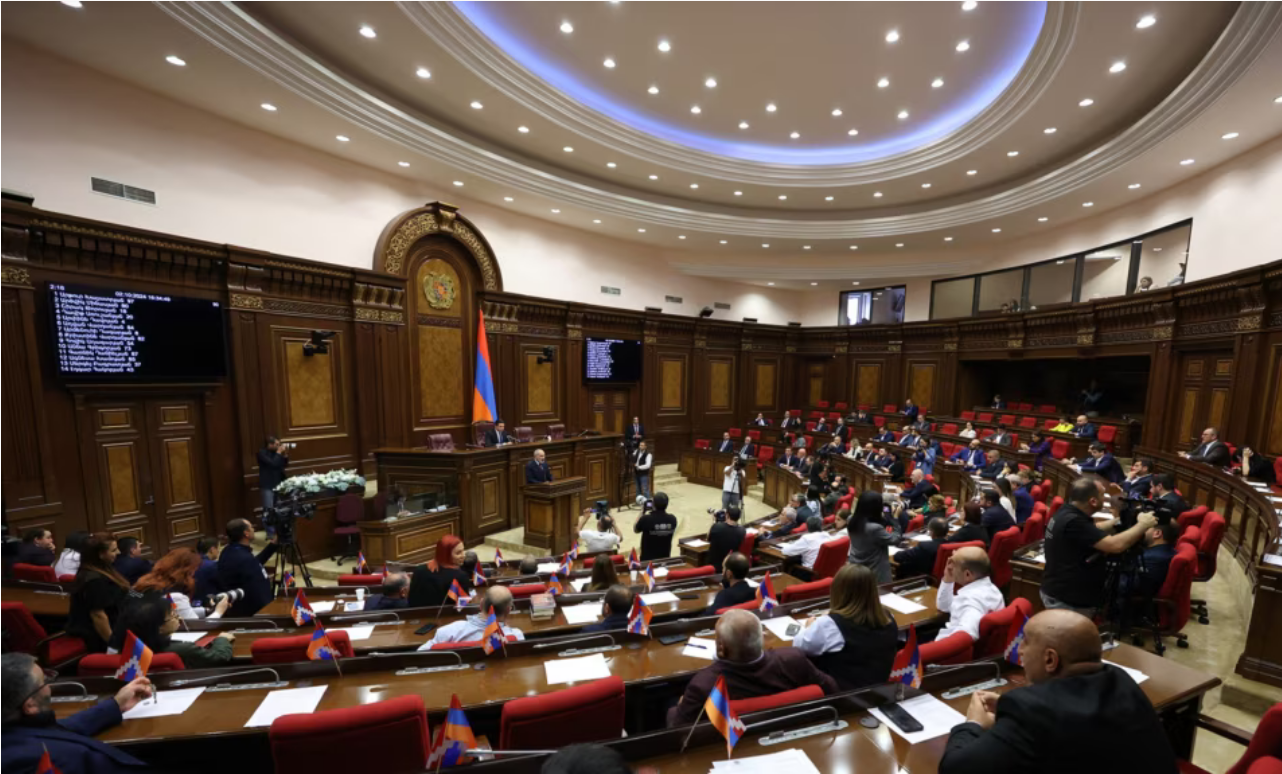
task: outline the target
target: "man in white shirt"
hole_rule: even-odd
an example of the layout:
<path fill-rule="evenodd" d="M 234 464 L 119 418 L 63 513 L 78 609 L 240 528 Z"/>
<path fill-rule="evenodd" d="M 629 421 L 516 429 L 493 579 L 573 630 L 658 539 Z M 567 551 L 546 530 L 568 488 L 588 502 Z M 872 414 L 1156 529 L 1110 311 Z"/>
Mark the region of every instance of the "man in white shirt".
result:
<path fill-rule="evenodd" d="M 613 553 L 621 542 L 623 537 L 610 515 L 597 520 L 596 529 L 589 529 L 585 528 L 587 522 L 596 512 L 589 508 L 583 511 L 578 527 L 578 533 L 581 553 L 596 554 L 604 552 Z"/>
<path fill-rule="evenodd" d="M 800 556 L 802 564 L 806 569 L 812 569 L 816 560 L 821 546 L 833 539 L 833 536 L 823 531 L 823 518 L 814 514 L 806 520 L 807 532 L 802 534 L 799 538 L 781 546 L 781 551 L 785 557 Z"/>
<path fill-rule="evenodd" d="M 633 460 L 637 489 L 637 495 L 649 499 L 651 495 L 650 488 L 650 477 L 653 464 L 653 457 L 647 446 L 646 442 L 642 440 L 639 444 Z"/>
<path fill-rule="evenodd" d="M 513 604 L 513 598 L 511 592 L 503 586 L 491 586 L 485 591 L 481 604 L 481 613 L 469 616 L 463 620 L 453 622 L 437 629 L 433 638 L 418 648 L 419 652 L 429 650 L 434 644 L 443 643 L 481 641 L 490 610 L 493 611 L 502 629 L 504 635 L 514 637 L 517 641 L 524 640 L 524 635 L 519 629 L 507 626 L 506 621 Z"/>
<path fill-rule="evenodd" d="M 949 622 L 936 636 L 937 641 L 963 630 L 977 641 L 979 634 L 980 620 L 984 615 L 1004 608 L 1006 603 L 1001 592 L 990 580 L 991 566 L 987 553 L 980 547 L 967 547 L 954 552 L 947 563 L 937 594 L 936 603 L 937 609 L 950 614 Z"/>

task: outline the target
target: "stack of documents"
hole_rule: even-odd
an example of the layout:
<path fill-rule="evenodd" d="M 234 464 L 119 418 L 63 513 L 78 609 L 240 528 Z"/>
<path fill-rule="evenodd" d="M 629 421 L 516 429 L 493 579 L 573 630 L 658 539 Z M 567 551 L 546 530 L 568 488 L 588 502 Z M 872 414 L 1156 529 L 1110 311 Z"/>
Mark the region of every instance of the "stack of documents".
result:
<path fill-rule="evenodd" d="M 781 771 L 786 771 L 790 774 L 821 774 L 803 751 L 795 748 L 765 755 L 737 758 L 714 762 L 709 774 L 776 774 Z"/>

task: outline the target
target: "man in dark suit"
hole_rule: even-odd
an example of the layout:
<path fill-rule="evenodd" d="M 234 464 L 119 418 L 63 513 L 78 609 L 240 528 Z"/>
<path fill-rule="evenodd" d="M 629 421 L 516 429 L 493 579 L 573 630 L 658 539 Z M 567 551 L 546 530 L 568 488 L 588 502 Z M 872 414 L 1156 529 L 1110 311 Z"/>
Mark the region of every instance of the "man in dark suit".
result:
<path fill-rule="evenodd" d="M 785 452 L 778 460 L 778 466 L 787 468 L 794 469 L 800 461 L 800 459 L 791 448 L 785 448 Z"/>
<path fill-rule="evenodd" d="M 584 626 L 580 631 L 587 633 L 626 629 L 630 612 L 634 603 L 634 592 L 625 585 L 615 584 L 608 589 L 603 598 L 602 611 L 604 618 L 598 622 Z"/>
<path fill-rule="evenodd" d="M 1121 482 L 1124 494 L 1128 497 L 1149 498 L 1152 485 L 1152 476 L 1151 461 L 1143 459 L 1135 459 L 1132 463 L 1129 476 Z"/>
<path fill-rule="evenodd" d="M 756 590 L 748 584 L 747 579 L 749 571 L 749 560 L 741 553 L 735 551 L 727 555 L 723 562 L 723 589 L 718 592 L 706 612 L 710 615 L 723 608 L 729 607 L 747 602 L 755 598 Z"/>
<path fill-rule="evenodd" d="M 845 419 L 839 417 L 836 421 L 833 430 L 833 434 L 839 436 L 844 444 L 850 440 L 851 434 L 851 428 L 846 424 Z"/>
<path fill-rule="evenodd" d="M 39 566 L 52 566 L 55 562 L 55 547 L 52 532 L 42 528 L 28 530 L 23 536 L 22 543 L 15 557 L 14 562 Z"/>
<path fill-rule="evenodd" d="M 872 441 L 879 443 L 895 443 L 895 436 L 888 426 L 883 426 L 878 433 L 873 436 Z"/>
<path fill-rule="evenodd" d="M 1171 561 L 1176 553 L 1176 543 L 1179 537 L 1179 527 L 1174 521 L 1158 525 L 1147 531 L 1144 536 L 1143 565 L 1144 573 L 1134 576 L 1137 581 L 1135 591 L 1131 594 L 1129 587 L 1132 576 L 1124 574 L 1119 578 L 1119 595 L 1124 597 L 1129 595 L 1138 597 L 1144 600 L 1151 600 L 1160 590 L 1166 579 Z"/>
<path fill-rule="evenodd" d="M 1193 462 L 1200 462 L 1217 467 L 1226 468 L 1231 465 L 1229 449 L 1226 444 L 1219 440 L 1217 428 L 1209 427 L 1201 433 L 1201 443 L 1189 453 L 1180 452 L 1181 456 Z"/>
<path fill-rule="evenodd" d="M 252 523 L 245 519 L 234 519 L 228 522 L 226 529 L 228 544 L 221 553 L 218 563 L 218 586 L 224 590 L 242 589 L 245 595 L 227 611 L 227 617 L 245 617 L 254 615 L 272 600 L 271 582 L 263 565 L 276 553 L 278 547 L 274 537 L 267 547 L 256 556 L 252 553 L 251 544 L 254 535 Z"/>
<path fill-rule="evenodd" d="M 1175 483 L 1172 475 L 1164 473 L 1154 475 L 1152 489 L 1152 509 L 1161 522 L 1177 519 L 1179 515 L 1191 509 L 1189 505 L 1175 490 Z"/>
<path fill-rule="evenodd" d="M 378 594 L 371 595 L 365 602 L 364 611 L 372 611 L 396 609 L 408 607 L 408 596 L 410 581 L 408 574 L 404 573 L 389 573 L 384 577 Z"/>
<path fill-rule="evenodd" d="M 808 480 L 814 467 L 814 460 L 807 452 L 805 448 L 800 448 L 797 453 L 798 457 L 798 463 L 793 467 L 793 471 L 800 477 Z"/>
<path fill-rule="evenodd" d="M 914 404 L 913 399 L 907 399 L 904 407 L 901 412 L 904 417 L 910 422 L 916 421 L 919 413 L 919 408 Z"/>
<path fill-rule="evenodd" d="M 913 547 L 901 551 L 892 557 L 893 561 L 898 569 L 898 576 L 902 578 L 932 573 L 939 546 L 946 542 L 948 531 L 947 521 L 942 518 L 932 518 L 926 525 L 926 530 L 930 540 L 915 542 Z"/>
<path fill-rule="evenodd" d="M 54 717 L 49 682 L 44 671 L 30 654 L 5 653 L 0 661 L 3 678 L 3 769 L 8 772 L 35 772 L 43 756 L 47 753 L 55 770 L 64 774 L 114 774 L 152 770 L 148 766 L 121 749 L 96 740 L 94 736 L 121 723 L 123 714 L 153 693 L 149 678 L 140 677 L 128 683 L 111 698 L 104 699 L 88 709 L 59 720 Z"/>
<path fill-rule="evenodd" d="M 900 494 L 909 509 L 919 509 L 925 506 L 930 496 L 939 492 L 938 488 L 932 483 L 926 480 L 924 474 L 920 468 L 915 468 L 910 475 L 911 487 Z"/>
<path fill-rule="evenodd" d="M 1055 774 L 1091 771 L 1124 772 L 1175 772 L 1175 755 L 1152 703 L 1128 673 L 1103 662 L 1098 628 L 1087 618 L 1069 610 L 1046 610 L 1027 620 L 1021 653 L 1028 685 L 1000 695 L 983 690 L 972 694 L 966 722 L 953 728 L 939 766 L 940 774 L 988 774 L 999 771 L 1031 771 Z"/>
<path fill-rule="evenodd" d="M 994 396 L 991 406 L 992 409 L 997 410 L 1004 410 L 1007 408 L 1007 404 L 1000 394 Z"/>
<path fill-rule="evenodd" d="M 526 484 L 542 484 L 552 482 L 553 476 L 546 462 L 545 453 L 542 449 L 538 449 L 534 452 L 533 459 L 526 463 L 525 474 Z"/>
<path fill-rule="evenodd" d="M 751 437 L 745 436 L 743 445 L 737 452 L 738 456 L 743 459 L 746 460 L 756 455 L 756 446 L 752 441 Z"/>
<path fill-rule="evenodd" d="M 218 585 L 218 573 L 219 539 L 207 536 L 199 539 L 196 545 L 196 552 L 202 557 L 201 564 L 194 574 L 195 586 L 195 599 L 203 599 L 209 595 L 221 590 Z"/>
<path fill-rule="evenodd" d="M 267 436 L 264 448 L 257 451 L 257 461 L 259 469 L 259 485 L 261 504 L 264 514 L 274 506 L 276 497 L 275 489 L 285 478 L 285 469 L 289 463 L 286 446 L 275 436 Z"/>
<path fill-rule="evenodd" d="M 992 435 L 985 439 L 991 443 L 1007 446 L 1013 446 L 1013 439 L 1005 424 L 999 423 L 996 432 Z"/>
<path fill-rule="evenodd" d="M 872 424 L 872 418 L 864 409 L 857 409 L 852 418 L 852 422 L 858 424 Z"/>
<path fill-rule="evenodd" d="M 985 455 L 979 440 L 976 439 L 971 441 L 968 445 L 957 450 L 953 454 L 949 459 L 952 461 L 963 463 L 967 470 L 978 470 L 985 462 Z"/>
<path fill-rule="evenodd" d="M 734 451 L 734 444 L 729 432 L 725 432 L 719 444 L 715 447 L 715 451 L 719 452 L 728 453 Z"/>
<path fill-rule="evenodd" d="M 1015 520 L 1011 514 L 1001 503 L 1001 494 L 996 490 L 989 489 L 984 491 L 981 496 L 981 501 L 983 505 L 983 510 L 981 518 L 981 526 L 986 530 L 988 537 L 988 542 L 991 543 L 992 538 L 996 533 L 1016 525 Z"/>
<path fill-rule="evenodd" d="M 762 427 L 766 427 L 770 425 L 770 421 L 764 417 L 763 413 L 759 413 L 749 424 L 753 426 Z"/>
<path fill-rule="evenodd" d="M 512 442 L 512 438 L 506 434 L 505 425 L 505 421 L 497 420 L 491 429 L 486 431 L 484 441 L 484 446 L 488 448 L 502 446 Z"/>
<path fill-rule="evenodd" d="M 1092 423 L 1091 423 L 1086 415 L 1081 415 L 1077 417 L 1076 423 L 1071 431 L 1072 434 L 1078 437 L 1090 439 L 1095 439 L 1099 429 Z"/>
<path fill-rule="evenodd" d="M 1081 462 L 1079 467 L 1082 474 L 1092 474 L 1097 475 L 1111 483 L 1117 483 L 1122 480 L 1123 474 L 1120 465 L 1104 444 L 1097 441 L 1091 443 L 1088 449 L 1089 457 Z"/>
<path fill-rule="evenodd" d="M 122 537 L 117 542 L 119 554 L 114 563 L 114 569 L 132 585 L 144 575 L 151 571 L 152 563 L 141 556 L 142 546 L 136 538 L 130 537 Z"/>
<path fill-rule="evenodd" d="M 906 424 L 901 427 L 901 434 L 898 444 L 902 446 L 915 449 L 918 445 L 920 441 L 920 437 L 915 429 L 912 425 Z"/>
<path fill-rule="evenodd" d="M 644 437 L 644 427 L 640 422 L 639 417 L 634 416 L 632 424 L 627 427 L 625 435 L 630 444 L 634 446 L 640 442 Z"/>
<path fill-rule="evenodd" d="M 792 417 L 791 412 L 786 410 L 780 425 L 781 429 L 793 429 L 801 427 L 802 423 L 800 419 Z"/>
<path fill-rule="evenodd" d="M 991 449 L 986 452 L 985 458 L 986 462 L 979 470 L 979 475 L 983 478 L 991 480 L 996 480 L 999 476 L 1003 475 L 1008 465 L 1005 461 L 1001 459 L 999 450 Z"/>

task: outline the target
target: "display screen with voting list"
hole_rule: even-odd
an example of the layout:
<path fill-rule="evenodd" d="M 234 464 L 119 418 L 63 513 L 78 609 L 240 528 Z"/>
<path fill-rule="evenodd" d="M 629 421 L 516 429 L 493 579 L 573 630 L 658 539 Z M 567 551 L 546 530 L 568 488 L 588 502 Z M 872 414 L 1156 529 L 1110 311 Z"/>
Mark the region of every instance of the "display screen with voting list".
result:
<path fill-rule="evenodd" d="M 58 372 L 63 378 L 110 381 L 205 379 L 226 376 L 226 362 L 223 311 L 218 301 L 151 293 L 50 283 L 49 288 L 50 313 L 53 326 Z"/>
<path fill-rule="evenodd" d="M 633 340 L 586 338 L 584 342 L 584 382 L 633 382 L 640 381 L 642 368 L 642 348 L 640 340 Z"/>

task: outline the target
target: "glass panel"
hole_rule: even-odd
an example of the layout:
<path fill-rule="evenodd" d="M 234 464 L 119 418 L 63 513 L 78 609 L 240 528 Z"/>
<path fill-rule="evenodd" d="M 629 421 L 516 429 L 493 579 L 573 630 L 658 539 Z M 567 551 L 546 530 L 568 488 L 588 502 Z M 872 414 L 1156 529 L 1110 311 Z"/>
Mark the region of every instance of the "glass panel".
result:
<path fill-rule="evenodd" d="M 980 295 L 979 312 L 1000 311 L 1005 305 L 1007 311 L 1018 311 L 1023 287 L 1023 267 L 1006 271 L 985 275 L 980 278 Z"/>
<path fill-rule="evenodd" d="M 934 282 L 931 315 L 931 319 L 945 319 L 971 316 L 972 312 L 975 277 L 965 277 L 959 279 Z"/>
<path fill-rule="evenodd" d="M 1037 265 L 1030 268 L 1029 309 L 1035 309 L 1039 307 L 1071 302 L 1072 298 L 1076 259 L 1072 258 L 1065 258 Z"/>
<path fill-rule="evenodd" d="M 1145 278 L 1149 279 L 1148 288 L 1159 289 L 1174 284 L 1180 284 L 1176 280 L 1183 277 L 1182 263 L 1186 262 L 1191 231 L 1191 225 L 1185 225 L 1178 228 L 1152 235 L 1143 239 L 1139 269 L 1139 276 L 1136 292 L 1143 292 L 1146 288 Z"/>
<path fill-rule="evenodd" d="M 1129 272 L 1129 260 L 1131 249 L 1131 241 L 1125 241 L 1085 255 L 1081 290 L 1079 298 L 1082 302 L 1122 295 L 1126 293 L 1126 285 Z"/>
<path fill-rule="evenodd" d="M 872 309 L 869 321 L 872 324 L 886 324 L 903 322 L 905 299 L 905 286 L 896 286 L 872 292 Z"/>

